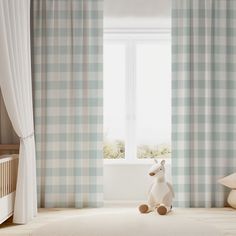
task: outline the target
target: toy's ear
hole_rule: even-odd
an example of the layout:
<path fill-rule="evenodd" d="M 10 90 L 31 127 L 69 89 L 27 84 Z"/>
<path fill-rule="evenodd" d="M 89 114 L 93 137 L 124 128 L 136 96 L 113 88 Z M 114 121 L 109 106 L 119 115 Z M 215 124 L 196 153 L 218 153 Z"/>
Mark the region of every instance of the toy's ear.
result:
<path fill-rule="evenodd" d="M 161 163 L 161 165 L 164 165 L 165 164 L 165 160 L 162 160 Z"/>
<path fill-rule="evenodd" d="M 155 159 L 154 160 L 154 161 L 157 165 L 158 161 Z"/>

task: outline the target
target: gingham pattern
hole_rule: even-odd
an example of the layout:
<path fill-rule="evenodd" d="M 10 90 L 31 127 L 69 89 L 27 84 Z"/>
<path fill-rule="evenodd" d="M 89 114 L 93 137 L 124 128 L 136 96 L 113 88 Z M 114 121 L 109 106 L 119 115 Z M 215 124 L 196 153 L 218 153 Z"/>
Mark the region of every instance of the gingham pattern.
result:
<path fill-rule="evenodd" d="M 35 125 L 37 157 L 38 205 L 42 207 L 94 207 L 101 206 L 103 201 L 103 183 L 102 179 L 103 169 L 102 141 L 103 137 L 102 130 L 103 119 L 102 100 L 102 78 L 103 8 L 102 0 L 33 0 L 31 9 L 32 33 L 32 49 Z"/>
<path fill-rule="evenodd" d="M 236 171 L 236 0 L 173 0 L 172 5 L 172 70 L 173 74 L 172 91 L 172 145 L 173 149 L 172 158 L 172 166 L 173 181 L 176 194 L 175 206 L 188 207 L 219 207 L 224 205 L 226 193 L 226 189 L 216 182 L 220 177 Z"/>

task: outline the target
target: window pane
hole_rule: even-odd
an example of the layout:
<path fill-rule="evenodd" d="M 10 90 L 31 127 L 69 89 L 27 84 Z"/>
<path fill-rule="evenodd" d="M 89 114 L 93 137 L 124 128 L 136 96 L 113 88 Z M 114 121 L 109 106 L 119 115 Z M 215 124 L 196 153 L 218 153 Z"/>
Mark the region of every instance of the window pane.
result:
<path fill-rule="evenodd" d="M 137 122 L 137 148 L 138 158 L 156 158 L 166 156 L 170 153 L 171 131 L 171 44 L 165 41 L 159 41 L 156 43 L 143 43 L 137 44 L 137 67 L 136 71 L 137 75 L 137 114 L 136 118 Z"/>
<path fill-rule="evenodd" d="M 104 46 L 104 149 L 104 158 L 116 159 L 119 158 L 124 158 L 125 152 L 124 142 L 125 138 L 125 62 L 126 64 L 125 55 L 125 45 L 120 43 L 106 43 Z"/>

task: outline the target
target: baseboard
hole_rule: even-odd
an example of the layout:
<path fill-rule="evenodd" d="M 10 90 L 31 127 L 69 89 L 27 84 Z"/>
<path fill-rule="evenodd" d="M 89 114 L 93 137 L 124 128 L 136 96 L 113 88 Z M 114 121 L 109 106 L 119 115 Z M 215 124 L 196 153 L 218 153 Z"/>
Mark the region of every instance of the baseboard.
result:
<path fill-rule="evenodd" d="M 139 201 L 125 201 L 127 200 L 123 201 L 109 200 L 107 201 L 106 199 L 104 202 L 104 206 L 107 207 L 138 207 L 141 203 L 146 202 L 141 200 Z"/>

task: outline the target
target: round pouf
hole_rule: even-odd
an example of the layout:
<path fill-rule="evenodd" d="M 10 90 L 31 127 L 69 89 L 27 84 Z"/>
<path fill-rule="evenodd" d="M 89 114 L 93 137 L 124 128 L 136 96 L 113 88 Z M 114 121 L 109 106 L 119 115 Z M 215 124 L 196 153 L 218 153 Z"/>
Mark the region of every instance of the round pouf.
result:
<path fill-rule="evenodd" d="M 236 189 L 234 189 L 230 191 L 229 195 L 227 200 L 230 206 L 234 208 L 236 208 Z"/>

